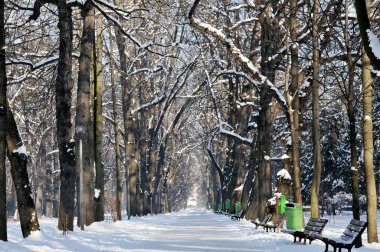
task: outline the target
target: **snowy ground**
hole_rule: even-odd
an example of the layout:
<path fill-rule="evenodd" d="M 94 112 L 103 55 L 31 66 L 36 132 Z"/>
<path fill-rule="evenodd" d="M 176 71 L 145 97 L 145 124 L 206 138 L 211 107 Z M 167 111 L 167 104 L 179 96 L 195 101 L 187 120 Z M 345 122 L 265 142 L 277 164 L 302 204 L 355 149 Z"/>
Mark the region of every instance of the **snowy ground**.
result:
<path fill-rule="evenodd" d="M 253 224 L 247 221 L 233 221 L 224 215 L 217 215 L 208 210 L 194 208 L 175 213 L 137 218 L 133 218 L 129 221 L 124 221 L 113 223 L 104 222 L 93 224 L 84 231 L 77 229 L 66 236 L 56 229 L 57 219 L 51 219 L 43 218 L 40 222 L 42 231 L 34 234 L 26 239 L 22 239 L 19 224 L 8 222 L 8 242 L 0 242 L 0 251 L 24 252 L 43 251 L 65 252 L 70 251 L 92 252 L 131 251 L 135 252 L 190 251 L 220 252 L 235 251 L 239 252 L 250 251 L 269 251 L 316 252 L 324 251 L 324 243 L 315 240 L 311 245 L 293 244 L 293 236 L 281 233 L 266 233 L 263 229 L 256 230 Z M 330 220 L 325 229 L 324 235 L 334 236 L 343 230 L 351 218 L 348 213 Z M 380 244 L 366 244 L 366 234 L 364 234 L 364 247 L 352 251 L 365 252 L 380 251 Z M 377 225 L 380 226 L 380 220 Z M 380 227 L 378 232 L 380 234 Z"/>

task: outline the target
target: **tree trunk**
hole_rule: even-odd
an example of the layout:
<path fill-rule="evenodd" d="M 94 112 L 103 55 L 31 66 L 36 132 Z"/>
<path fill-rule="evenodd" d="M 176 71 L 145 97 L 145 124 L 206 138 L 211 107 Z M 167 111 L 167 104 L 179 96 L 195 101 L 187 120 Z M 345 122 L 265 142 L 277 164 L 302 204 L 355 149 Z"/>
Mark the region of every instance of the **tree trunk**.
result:
<path fill-rule="evenodd" d="M 150 125 L 148 130 L 149 138 L 148 142 L 147 167 L 148 171 L 147 180 L 147 191 L 146 200 L 149 208 L 149 210 L 152 215 L 154 211 L 153 202 L 154 181 L 155 167 L 154 165 L 156 161 L 153 148 L 156 147 L 154 143 L 155 139 L 154 129 L 153 125 Z"/>
<path fill-rule="evenodd" d="M 90 144 L 90 124 L 91 126 L 90 109 L 91 69 L 91 56 L 93 51 L 95 27 L 94 12 L 94 8 L 92 4 L 86 4 L 83 10 L 84 21 L 83 24 L 83 30 L 81 40 L 81 49 L 79 61 L 78 86 L 77 92 L 76 121 L 75 130 L 76 157 L 79 157 L 79 144 L 82 140 L 82 154 L 83 160 L 77 159 L 77 175 L 80 171 L 80 166 L 83 166 L 83 195 L 80 195 L 79 190 L 77 189 L 77 196 L 78 202 L 82 202 L 83 206 L 78 205 L 78 207 L 83 207 L 83 223 L 81 219 L 82 215 L 78 215 L 78 227 L 82 224 L 89 225 L 94 222 L 94 205 L 93 198 L 94 189 L 93 180 L 94 176 L 93 165 L 91 158 L 91 153 L 92 147 Z M 77 188 L 80 186 L 77 183 Z"/>
<path fill-rule="evenodd" d="M 122 170 L 120 146 L 120 133 L 117 121 L 117 101 L 116 97 L 115 76 L 113 58 L 112 54 L 113 50 L 113 46 L 112 33 L 109 25 L 108 29 L 110 41 L 109 43 L 110 45 L 109 57 L 110 63 L 110 72 L 111 84 L 112 102 L 113 126 L 115 138 L 115 142 L 114 146 L 115 148 L 116 170 L 116 195 L 115 202 L 116 220 L 122 220 L 121 213 L 122 185 L 121 187 L 122 177 L 121 179 Z"/>
<path fill-rule="evenodd" d="M 298 203 L 302 205 L 301 183 L 300 176 L 300 158 L 299 154 L 300 138 L 299 115 L 299 93 L 298 60 L 297 25 L 297 19 L 296 15 L 297 11 L 297 0 L 290 0 L 290 36 L 292 44 L 290 48 L 291 54 L 291 67 L 290 71 L 291 75 L 290 95 L 293 99 L 291 104 L 289 104 L 292 112 L 289 116 L 291 117 L 290 127 L 291 131 L 292 149 L 292 160 L 293 168 L 292 172 L 293 192 L 294 202 Z"/>
<path fill-rule="evenodd" d="M 53 216 L 54 218 L 58 218 L 59 217 L 60 201 L 60 175 L 59 160 L 58 155 L 54 154 L 53 159 Z M 57 138 L 55 137 L 57 136 L 53 135 L 53 141 Z M 55 150 L 57 147 L 55 142 L 54 147 Z"/>
<path fill-rule="evenodd" d="M 94 120 L 95 154 L 95 168 L 96 172 L 95 187 L 101 191 L 99 197 L 95 198 L 95 221 L 104 221 L 104 168 L 102 164 L 102 132 L 103 126 L 102 107 L 103 75 L 102 52 L 103 48 L 102 37 L 102 15 L 98 12 L 96 20 L 96 65 L 95 78 L 94 99 Z"/>
<path fill-rule="evenodd" d="M 349 1 L 345 0 L 345 24 L 344 37 L 346 45 L 347 51 L 347 56 L 348 78 L 348 86 L 347 107 L 347 111 L 349 122 L 349 127 L 350 149 L 351 156 L 350 160 L 351 168 L 352 194 L 352 200 L 353 218 L 360 221 L 360 213 L 359 190 L 359 185 L 358 181 L 359 173 L 357 167 L 357 152 L 356 139 L 357 135 L 356 130 L 356 123 L 354 103 L 354 89 L 355 67 L 352 60 L 352 55 L 351 51 L 352 45 L 348 37 L 349 35 L 348 29 L 349 25 L 348 21 L 348 17 Z M 360 236 L 355 246 L 360 248 L 362 245 L 362 240 Z"/>
<path fill-rule="evenodd" d="M 6 110 L 7 124 L 7 155 L 11 165 L 11 173 L 16 191 L 18 211 L 19 212 L 21 229 L 24 238 L 28 237 L 32 231 L 36 231 L 39 230 L 39 226 L 38 219 L 35 215 L 35 207 L 34 202 L 31 196 L 31 189 L 29 183 L 27 168 L 27 159 L 26 150 L 24 146 L 18 130 L 17 125 L 14 119 L 13 114 L 7 104 Z"/>
<path fill-rule="evenodd" d="M 45 166 L 44 164 L 45 172 L 45 179 L 44 177 L 45 183 L 45 209 L 45 216 L 49 218 L 53 218 L 53 186 L 52 181 L 53 183 L 52 162 L 52 158 L 50 155 L 46 155 L 45 158 Z"/>
<path fill-rule="evenodd" d="M 159 148 L 157 164 L 155 171 L 154 181 L 154 185 L 152 198 L 154 209 L 154 213 L 156 214 L 160 213 L 161 207 L 160 209 L 161 201 L 161 192 L 160 190 L 161 178 L 163 174 L 163 168 L 165 164 L 165 160 L 167 144 L 168 140 L 168 135 L 165 135 L 164 138 L 161 143 Z"/>
<path fill-rule="evenodd" d="M 6 202 L 7 204 L 6 195 L 6 134 L 7 120 L 6 115 L 6 86 L 7 86 L 5 58 L 5 34 L 4 5 L 5 7 L 4 0 L 0 0 L 0 240 L 7 241 L 7 213 Z"/>
<path fill-rule="evenodd" d="M 71 112 L 70 112 L 72 97 L 73 80 L 72 79 L 72 62 L 73 40 L 73 34 L 72 11 L 69 5 L 64 0 L 58 0 L 58 12 L 59 18 L 58 27 L 60 31 L 59 57 L 56 84 L 56 112 L 57 138 L 59 153 L 60 170 L 61 172 L 60 177 L 61 181 L 60 188 L 60 203 L 58 229 L 64 232 L 73 231 L 74 212 L 75 184 L 75 157 L 74 148 L 75 144 L 71 137 L 72 133 Z"/>
<path fill-rule="evenodd" d="M 272 138 L 272 119 L 271 108 L 272 96 L 270 92 L 270 87 L 265 83 L 261 85 L 260 94 L 260 108 L 258 120 L 258 135 L 257 139 L 258 157 L 258 176 L 259 190 L 258 195 L 259 199 L 258 206 L 258 218 L 264 219 L 267 200 L 272 197 L 271 184 L 271 169 L 269 159 L 271 154 Z M 266 13 L 260 17 L 260 21 L 262 29 L 261 40 L 262 47 L 261 48 L 261 70 L 263 75 L 267 77 L 273 84 L 274 76 L 274 69 L 273 64 L 269 61 L 269 57 L 271 57 L 273 52 L 273 44 L 272 37 L 273 33 L 271 19 Z"/>
<path fill-rule="evenodd" d="M 312 130 L 314 167 L 313 178 L 311 187 L 310 191 L 311 195 L 311 215 L 314 219 L 319 217 L 319 193 L 321 177 L 321 161 L 320 138 L 320 133 L 319 116 L 320 112 L 319 97 L 319 70 L 320 66 L 319 59 L 319 47 L 318 36 L 319 38 L 318 29 L 318 16 L 319 0 L 315 0 L 313 7 L 312 30 L 313 61 L 313 65 L 312 96 Z"/>
<path fill-rule="evenodd" d="M 367 193 L 367 216 L 368 228 L 367 226 L 368 241 L 369 243 L 374 242 L 378 242 L 377 225 L 377 199 L 375 178 L 374 174 L 373 155 L 374 148 L 373 145 L 373 137 L 372 114 L 372 91 L 371 68 L 370 61 L 367 55 L 364 51 L 364 48 L 362 48 L 362 60 L 363 64 L 362 69 L 363 103 L 363 134 L 364 156 L 364 171 L 366 183 Z"/>
<path fill-rule="evenodd" d="M 242 207 L 242 209 L 244 204 L 247 204 L 247 212 L 245 216 L 246 219 L 251 220 L 258 218 L 258 202 L 259 204 L 258 197 L 259 189 L 257 165 L 257 158 L 256 160 L 257 153 L 257 149 L 253 144 L 251 147 L 251 154 L 249 162 L 249 167 L 252 167 L 249 172 L 245 182 L 246 184 L 243 191 Z"/>

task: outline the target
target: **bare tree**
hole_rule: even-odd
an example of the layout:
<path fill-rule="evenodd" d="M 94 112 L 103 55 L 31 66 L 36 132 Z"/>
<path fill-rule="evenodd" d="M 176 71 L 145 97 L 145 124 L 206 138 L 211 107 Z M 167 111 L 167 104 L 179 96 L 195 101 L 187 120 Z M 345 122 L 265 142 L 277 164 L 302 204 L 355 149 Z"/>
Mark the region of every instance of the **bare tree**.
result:
<path fill-rule="evenodd" d="M 0 3 L 0 240 L 7 241 L 7 220 L 6 197 L 6 129 L 7 125 L 6 114 L 6 88 L 7 84 L 6 82 L 5 47 L 5 22 L 4 17 L 5 9 L 4 7 L 5 5 L 3 0 L 1 0 Z"/>
<path fill-rule="evenodd" d="M 94 47 L 95 27 L 95 21 L 94 17 L 95 11 L 91 1 L 87 1 L 84 6 L 83 10 L 83 17 L 84 17 L 81 41 L 81 45 L 79 63 L 78 84 L 76 113 L 75 138 L 77 165 L 77 174 L 79 174 L 79 167 L 83 167 L 83 182 L 83 195 L 80 195 L 80 190 L 77 190 L 77 198 L 79 203 L 80 201 L 79 207 L 83 207 L 83 216 L 79 215 L 78 221 L 78 225 L 83 224 L 89 225 L 94 222 L 94 201 L 93 203 L 94 187 L 93 180 L 94 176 L 93 165 L 91 155 L 93 149 L 90 143 L 90 129 L 91 125 L 90 102 L 91 70 L 91 59 Z M 82 145 L 82 155 L 83 159 L 79 161 L 80 141 Z M 78 184 L 76 188 L 80 188 Z"/>
<path fill-rule="evenodd" d="M 314 0 L 313 6 L 312 27 L 313 60 L 312 69 L 313 67 L 312 92 L 312 114 L 313 118 L 312 127 L 313 149 L 313 158 L 314 162 L 313 181 L 310 189 L 311 197 L 311 213 L 313 218 L 319 218 L 319 193 L 321 177 L 322 164 L 322 160 L 320 146 L 320 131 L 319 118 L 320 114 L 319 93 L 319 78 L 320 64 L 319 59 L 320 59 L 318 35 L 318 28 L 319 6 L 319 0 Z"/>

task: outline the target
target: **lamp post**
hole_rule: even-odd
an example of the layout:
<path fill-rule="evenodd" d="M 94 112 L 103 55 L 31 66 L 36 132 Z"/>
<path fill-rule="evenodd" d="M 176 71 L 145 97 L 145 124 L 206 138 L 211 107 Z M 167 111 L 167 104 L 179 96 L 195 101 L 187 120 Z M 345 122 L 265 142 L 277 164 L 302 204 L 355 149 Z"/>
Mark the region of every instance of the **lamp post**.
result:
<path fill-rule="evenodd" d="M 81 230 L 84 230 L 84 211 L 83 192 L 84 188 L 83 187 L 83 159 L 82 152 L 83 154 L 82 147 L 82 135 L 84 131 L 83 126 L 79 125 L 76 127 L 76 131 L 78 138 L 79 136 L 79 171 L 80 175 L 79 188 L 79 199 L 80 197 L 79 204 L 79 222 Z"/>

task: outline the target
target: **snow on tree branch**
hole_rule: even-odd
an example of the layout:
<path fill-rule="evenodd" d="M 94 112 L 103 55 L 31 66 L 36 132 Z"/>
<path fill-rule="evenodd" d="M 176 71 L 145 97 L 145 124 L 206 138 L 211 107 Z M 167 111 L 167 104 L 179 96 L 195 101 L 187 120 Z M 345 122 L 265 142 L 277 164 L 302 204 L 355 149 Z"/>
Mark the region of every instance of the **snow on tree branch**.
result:
<path fill-rule="evenodd" d="M 232 55 L 235 60 L 239 62 L 252 77 L 261 84 L 270 86 L 271 91 L 273 91 L 274 96 L 282 106 L 286 108 L 287 106 L 286 100 L 276 87 L 268 80 L 266 76 L 263 76 L 257 68 L 253 65 L 252 61 L 242 54 L 241 50 L 234 44 L 232 40 L 228 38 L 222 31 L 206 23 L 204 23 L 198 19 L 194 17 L 195 10 L 201 0 L 195 0 L 195 1 L 189 12 L 188 17 L 192 26 L 193 26 L 200 31 L 207 34 L 212 36 L 224 44 Z"/>
<path fill-rule="evenodd" d="M 161 102 L 167 97 L 164 96 L 159 96 L 161 97 L 157 97 L 153 100 L 147 103 L 140 106 L 134 110 L 132 111 L 132 115 L 133 114 L 140 111 L 141 110 L 146 109 L 160 103 Z"/>
<path fill-rule="evenodd" d="M 252 22 L 252 21 L 256 21 L 259 19 L 255 17 L 254 18 L 250 18 L 240 21 L 236 23 L 231 27 L 229 28 L 231 31 L 235 31 L 237 29 L 241 26 Z"/>
<path fill-rule="evenodd" d="M 232 137 L 236 140 L 242 143 L 244 143 L 248 145 L 251 145 L 253 143 L 253 139 L 240 136 L 240 135 L 231 131 L 226 130 L 221 127 L 219 129 L 220 134 L 226 135 Z"/>
<path fill-rule="evenodd" d="M 105 1 L 99 0 L 92 0 L 95 2 L 108 8 L 109 9 L 113 10 L 115 14 L 120 15 L 118 16 L 125 17 L 121 13 L 125 13 L 128 16 L 134 12 L 139 11 L 144 11 L 148 12 L 149 10 L 142 8 L 134 8 L 127 10 L 120 8 L 117 6 L 111 3 Z M 122 12 L 120 13 L 118 12 Z"/>
<path fill-rule="evenodd" d="M 59 57 L 58 55 L 55 55 L 40 61 L 36 63 L 34 63 L 30 60 L 26 59 L 14 59 L 10 58 L 6 63 L 6 65 L 18 64 L 22 65 L 26 65 L 30 66 L 31 70 L 33 71 L 43 67 L 56 61 L 60 58 Z"/>
<path fill-rule="evenodd" d="M 243 143 L 250 145 L 253 143 L 253 139 L 246 138 L 241 136 L 238 134 L 231 131 L 225 130 L 222 126 L 227 124 L 223 122 L 222 123 L 221 114 L 216 104 L 216 97 L 215 92 L 212 88 L 212 84 L 209 75 L 209 74 L 206 70 L 206 75 L 209 85 L 208 85 L 210 90 L 213 104 L 215 110 L 215 114 L 216 114 L 219 131 L 218 131 L 220 134 L 232 137 L 236 140 Z"/>
<path fill-rule="evenodd" d="M 125 19 L 125 17 L 119 13 L 118 14 L 119 8 L 103 1 L 94 1 L 93 4 L 96 9 L 108 20 L 114 24 L 120 32 L 130 40 L 138 47 L 141 49 L 145 49 L 151 53 L 161 56 L 166 56 L 161 53 L 153 50 L 150 48 L 153 46 L 168 47 L 165 45 L 158 44 L 153 41 L 144 44 L 136 38 L 131 34 L 125 31 L 122 24 L 120 23 L 118 19 L 109 14 L 98 4 L 96 3 L 99 3 L 115 11 L 115 15 L 116 14 Z M 125 11 L 129 14 L 134 11 L 141 10 L 146 10 L 144 9 L 135 9 L 130 11 Z"/>

